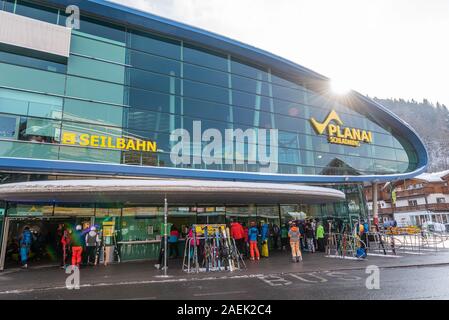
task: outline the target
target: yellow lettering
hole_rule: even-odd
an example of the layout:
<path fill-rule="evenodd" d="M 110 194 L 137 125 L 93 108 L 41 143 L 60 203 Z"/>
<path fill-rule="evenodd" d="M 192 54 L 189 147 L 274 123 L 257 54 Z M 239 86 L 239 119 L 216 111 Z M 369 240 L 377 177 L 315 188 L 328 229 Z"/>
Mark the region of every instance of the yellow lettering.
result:
<path fill-rule="evenodd" d="M 130 139 L 129 139 L 127 144 L 126 146 L 126 150 L 136 150 L 134 142 L 134 140 Z"/>
<path fill-rule="evenodd" d="M 125 149 L 126 147 L 125 143 L 125 139 L 123 138 L 117 138 L 116 141 L 116 145 L 118 149 Z"/>
<path fill-rule="evenodd" d="M 367 142 L 372 143 L 372 132 L 368 132 L 368 135 L 369 141 Z"/>
<path fill-rule="evenodd" d="M 99 136 L 93 135 L 90 138 L 90 146 L 94 147 L 98 147 L 99 145 L 98 146 L 99 142 Z"/>
<path fill-rule="evenodd" d="M 341 132 L 341 130 L 340 126 L 337 126 L 337 137 L 342 138 L 344 138 L 344 136 Z"/>
<path fill-rule="evenodd" d="M 331 136 L 335 135 L 335 134 L 337 131 L 337 126 L 332 124 L 329 124 L 328 127 L 328 132 L 329 136 Z"/>
<path fill-rule="evenodd" d="M 107 147 L 110 148 L 116 148 L 116 146 L 112 144 L 112 139 L 111 137 L 107 137 Z"/>
<path fill-rule="evenodd" d="M 364 131 L 362 132 L 362 136 L 361 140 L 365 142 L 370 142 L 369 139 L 368 135 L 366 131 Z"/>
<path fill-rule="evenodd" d="M 81 134 L 79 140 L 80 140 L 79 145 L 82 146 L 89 146 L 90 141 L 89 140 L 89 135 L 87 134 Z"/>
<path fill-rule="evenodd" d="M 353 127 L 352 131 L 352 135 L 354 140 L 356 140 L 360 141 L 361 139 L 361 130 L 358 129 L 354 129 Z"/>
<path fill-rule="evenodd" d="M 101 141 L 100 145 L 103 149 L 104 148 L 106 147 L 105 143 L 106 137 L 104 136 L 100 136 L 100 141 Z"/>
<path fill-rule="evenodd" d="M 157 147 L 156 142 L 151 141 L 147 141 L 147 151 L 157 152 L 155 151 L 157 151 Z"/>
<path fill-rule="evenodd" d="M 140 140 L 136 140 L 136 150 L 139 151 L 147 151 L 146 146 L 146 145 L 145 141 Z"/>
<path fill-rule="evenodd" d="M 75 144 L 76 142 L 76 134 L 74 133 L 68 132 L 64 132 L 62 138 L 62 143 L 65 144 Z"/>
<path fill-rule="evenodd" d="M 350 128 L 345 128 L 344 131 L 344 138 L 347 139 L 353 139 Z"/>

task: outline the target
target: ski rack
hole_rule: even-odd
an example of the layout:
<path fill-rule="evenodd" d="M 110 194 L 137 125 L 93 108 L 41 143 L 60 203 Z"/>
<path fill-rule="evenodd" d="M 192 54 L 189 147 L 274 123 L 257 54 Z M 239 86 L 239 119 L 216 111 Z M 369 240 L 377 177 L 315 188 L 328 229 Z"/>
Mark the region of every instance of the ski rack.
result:
<path fill-rule="evenodd" d="M 364 246 L 366 248 L 365 242 L 358 237 L 351 234 L 344 232 L 346 233 L 327 233 L 327 240 L 326 257 L 340 258 L 345 259 L 357 259 L 364 260 L 357 257 L 357 249 Z"/>
<path fill-rule="evenodd" d="M 186 238 L 183 261 L 183 272 L 192 273 L 222 271 L 232 271 L 247 268 L 242 256 L 238 250 L 234 239 L 227 236 L 224 229 L 223 231 L 208 235 L 206 231 L 205 236 L 198 237 L 194 231 L 193 236 Z"/>

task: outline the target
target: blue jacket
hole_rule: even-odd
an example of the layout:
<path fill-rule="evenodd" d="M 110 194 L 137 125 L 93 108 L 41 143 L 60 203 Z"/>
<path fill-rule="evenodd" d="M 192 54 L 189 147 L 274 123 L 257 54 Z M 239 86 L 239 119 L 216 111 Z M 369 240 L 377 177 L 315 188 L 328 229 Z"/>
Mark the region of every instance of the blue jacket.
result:
<path fill-rule="evenodd" d="M 20 245 L 30 246 L 32 242 L 32 235 L 30 230 L 24 230 L 22 236 L 21 240 L 20 241 Z"/>
<path fill-rule="evenodd" d="M 257 239 L 259 232 L 256 226 L 249 228 L 248 233 L 248 240 L 251 241 L 257 241 Z"/>
<path fill-rule="evenodd" d="M 269 225 L 267 224 L 263 224 L 261 230 L 261 240 L 264 241 L 268 239 L 269 233 Z"/>

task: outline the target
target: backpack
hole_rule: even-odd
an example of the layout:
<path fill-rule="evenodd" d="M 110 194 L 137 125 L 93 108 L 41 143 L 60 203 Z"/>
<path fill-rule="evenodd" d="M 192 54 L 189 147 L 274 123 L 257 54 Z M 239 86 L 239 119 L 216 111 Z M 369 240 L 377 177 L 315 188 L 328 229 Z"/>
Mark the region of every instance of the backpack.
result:
<path fill-rule="evenodd" d="M 366 258 L 367 256 L 366 250 L 363 248 L 358 248 L 356 252 L 356 257 L 359 258 Z"/>

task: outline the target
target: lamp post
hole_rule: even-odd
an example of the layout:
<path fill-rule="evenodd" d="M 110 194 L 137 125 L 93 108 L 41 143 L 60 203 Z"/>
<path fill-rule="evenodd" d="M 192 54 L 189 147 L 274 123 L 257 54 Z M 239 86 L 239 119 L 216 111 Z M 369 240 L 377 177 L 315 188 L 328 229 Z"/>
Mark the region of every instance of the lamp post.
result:
<path fill-rule="evenodd" d="M 167 257 L 168 259 L 167 251 L 168 241 L 167 236 L 168 238 L 167 230 L 168 210 L 167 198 L 165 194 L 164 201 L 164 276 L 167 276 Z"/>

